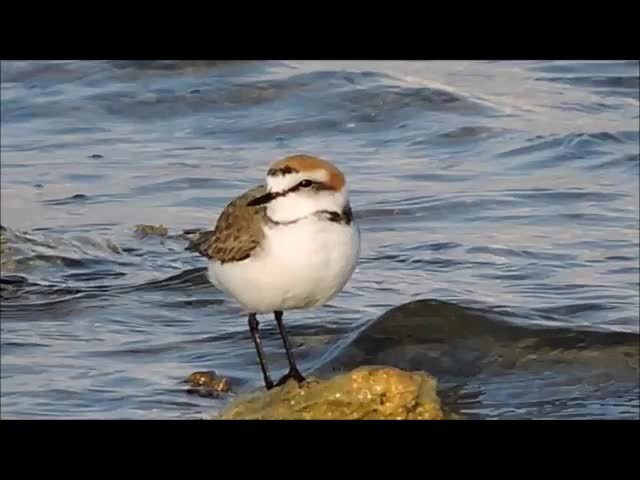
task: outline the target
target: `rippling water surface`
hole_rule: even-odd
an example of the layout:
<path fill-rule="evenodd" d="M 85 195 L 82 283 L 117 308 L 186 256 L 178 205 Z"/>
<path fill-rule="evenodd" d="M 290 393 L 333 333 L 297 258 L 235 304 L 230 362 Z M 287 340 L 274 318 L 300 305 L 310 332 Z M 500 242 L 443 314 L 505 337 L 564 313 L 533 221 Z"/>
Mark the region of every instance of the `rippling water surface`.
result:
<path fill-rule="evenodd" d="M 321 310 L 284 314 L 303 370 L 324 374 L 374 362 L 425 370 L 438 376 L 445 401 L 468 418 L 639 418 L 639 62 L 89 62 L 2 62 L 1 202 L 2 242 L 1 315 L 1 409 L 3 418 L 198 418 L 216 412 L 229 398 L 204 398 L 186 394 L 183 379 L 194 370 L 214 370 L 229 377 L 237 392 L 262 385 L 244 313 L 205 281 L 203 258 L 186 251 L 185 229 L 210 227 L 228 200 L 261 181 L 269 162 L 297 151 L 332 159 L 347 175 L 355 212 L 363 234 L 362 259 L 351 281 L 340 295 Z M 272 318 L 261 319 L 271 367 L 282 372 L 287 364 Z M 140 235 L 136 224 L 166 225 L 166 235 Z"/>

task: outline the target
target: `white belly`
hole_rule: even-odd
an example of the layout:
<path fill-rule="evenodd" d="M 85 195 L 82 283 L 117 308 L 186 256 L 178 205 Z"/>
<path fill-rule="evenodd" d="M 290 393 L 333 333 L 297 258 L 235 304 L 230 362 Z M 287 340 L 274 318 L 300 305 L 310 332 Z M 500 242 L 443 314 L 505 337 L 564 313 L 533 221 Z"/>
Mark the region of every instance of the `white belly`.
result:
<path fill-rule="evenodd" d="M 316 307 L 323 304 L 335 296 L 346 284 L 354 271 L 360 252 L 360 235 L 356 225 L 346 226 L 331 222 L 309 219 L 298 223 L 267 230 L 264 247 L 259 254 L 237 264 L 229 263 L 222 265 L 213 261 L 209 263 L 209 277 L 212 283 L 232 297 L 249 312 L 264 313 L 282 310 Z"/>

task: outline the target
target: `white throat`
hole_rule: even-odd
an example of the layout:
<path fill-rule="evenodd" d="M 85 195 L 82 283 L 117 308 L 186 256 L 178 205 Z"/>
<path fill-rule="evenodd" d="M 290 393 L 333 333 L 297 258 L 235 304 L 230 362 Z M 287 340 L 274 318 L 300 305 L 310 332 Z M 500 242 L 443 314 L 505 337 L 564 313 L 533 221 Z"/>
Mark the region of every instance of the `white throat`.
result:
<path fill-rule="evenodd" d="M 275 199 L 267 205 L 267 214 L 273 220 L 279 222 L 288 222 L 298 220 L 323 210 L 341 212 L 348 203 L 346 192 L 326 191 L 296 191 Z"/>

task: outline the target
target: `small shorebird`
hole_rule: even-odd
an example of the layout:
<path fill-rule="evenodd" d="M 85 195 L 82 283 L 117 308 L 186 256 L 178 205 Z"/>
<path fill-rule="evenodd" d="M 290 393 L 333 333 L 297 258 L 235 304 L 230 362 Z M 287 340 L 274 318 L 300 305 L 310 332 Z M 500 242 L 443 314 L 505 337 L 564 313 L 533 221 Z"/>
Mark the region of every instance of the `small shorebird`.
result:
<path fill-rule="evenodd" d="M 247 311 L 249 327 L 267 389 L 284 384 L 290 377 L 300 383 L 306 380 L 296 365 L 283 322 L 283 311 L 318 307 L 330 300 L 346 285 L 355 269 L 360 253 L 360 231 L 353 217 L 343 173 L 330 162 L 308 155 L 293 155 L 273 163 L 266 173 L 266 184 L 252 188 L 231 201 L 221 213 L 213 230 L 196 233 L 186 249 L 199 253 L 208 259 L 208 277 L 212 284 L 237 301 Z M 290 370 L 274 384 L 268 370 L 259 334 L 257 314 L 273 313 L 284 345 Z"/>

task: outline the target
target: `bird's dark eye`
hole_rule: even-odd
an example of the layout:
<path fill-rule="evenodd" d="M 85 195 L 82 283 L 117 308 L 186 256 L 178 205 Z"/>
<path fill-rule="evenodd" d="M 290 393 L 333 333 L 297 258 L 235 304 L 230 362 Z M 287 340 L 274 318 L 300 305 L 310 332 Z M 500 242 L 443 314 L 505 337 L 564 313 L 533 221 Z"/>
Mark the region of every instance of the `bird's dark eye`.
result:
<path fill-rule="evenodd" d="M 313 183 L 311 180 L 307 179 L 306 179 L 299 182 L 299 186 L 302 188 L 307 188 L 311 187 Z"/>

